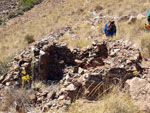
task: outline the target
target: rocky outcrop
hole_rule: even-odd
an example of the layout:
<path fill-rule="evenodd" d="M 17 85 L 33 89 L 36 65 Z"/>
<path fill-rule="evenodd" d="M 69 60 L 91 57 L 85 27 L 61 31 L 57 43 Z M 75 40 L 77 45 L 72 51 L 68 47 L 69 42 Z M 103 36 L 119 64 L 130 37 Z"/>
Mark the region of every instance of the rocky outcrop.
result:
<path fill-rule="evenodd" d="M 126 83 L 128 87 L 127 89 L 128 89 L 132 98 L 133 100 L 134 98 L 134 104 L 138 106 L 139 106 L 140 110 L 141 110 L 145 111 L 150 112 L 150 83 L 144 79 L 143 79 L 136 77 L 130 80 L 127 80 Z"/>
<path fill-rule="evenodd" d="M 33 88 L 34 92 L 31 96 L 31 98 L 36 106 L 42 107 L 42 110 L 45 111 L 50 108 L 58 108 L 67 106 L 77 98 L 84 97 L 90 100 L 96 99 L 100 96 L 101 92 L 109 90 L 110 86 L 113 84 L 120 84 L 123 88 L 126 80 L 131 79 L 135 77 L 142 77 L 148 73 L 148 68 L 142 68 L 141 64 L 142 58 L 139 49 L 132 43 L 126 40 L 107 40 L 100 42 L 94 41 L 91 47 L 89 47 L 82 49 L 77 48 L 72 51 L 67 48 L 66 44 L 62 43 L 59 43 L 51 38 L 46 38 L 39 42 L 36 42 L 30 47 L 18 55 L 14 58 L 13 65 L 9 72 L 5 75 L 0 78 L 0 88 L 2 89 L 8 87 L 15 88 L 15 89 L 23 86 L 28 89 L 31 88 L 32 81 L 42 81 L 47 84 L 46 88 Z M 132 94 L 132 88 L 131 90 L 131 96 Z M 32 80 L 30 77 L 32 75 Z M 28 78 L 24 76 L 28 76 Z"/>
<path fill-rule="evenodd" d="M 18 8 L 17 4 L 19 4 L 17 2 L 19 1 L 17 0 L 0 0 L 0 17 L 1 17 L 5 16 L 9 14 L 9 12 L 13 12 L 17 10 Z"/>

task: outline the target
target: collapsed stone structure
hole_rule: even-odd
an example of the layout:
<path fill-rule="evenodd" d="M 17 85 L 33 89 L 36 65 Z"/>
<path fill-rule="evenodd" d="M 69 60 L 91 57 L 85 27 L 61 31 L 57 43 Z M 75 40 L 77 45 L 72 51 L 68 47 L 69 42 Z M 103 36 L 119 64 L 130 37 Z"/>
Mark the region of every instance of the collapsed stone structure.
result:
<path fill-rule="evenodd" d="M 34 105 L 42 107 L 43 111 L 45 111 L 50 108 L 55 108 L 64 107 L 70 105 L 72 101 L 82 96 L 86 98 L 91 100 L 96 99 L 100 96 L 102 91 L 108 90 L 111 85 L 120 83 L 123 88 L 126 81 L 131 79 L 135 77 L 143 78 L 142 74 L 143 75 L 149 73 L 148 68 L 143 68 L 141 64 L 142 58 L 139 49 L 130 42 L 126 40 L 107 40 L 100 42 L 94 41 L 91 47 L 89 47 L 82 49 L 77 48 L 72 51 L 67 48 L 66 44 L 61 43 L 61 44 L 56 41 L 49 38 L 46 38 L 39 42 L 35 42 L 32 46 L 28 48 L 14 58 L 13 65 L 9 72 L 5 75 L 0 77 L 0 88 L 2 89 L 8 87 L 14 88 L 18 88 L 22 86 L 22 70 L 25 70 L 26 74 L 32 76 L 32 80 L 29 84 L 33 81 L 39 80 L 44 81 L 47 83 L 54 81 L 57 83 L 54 85 L 50 85 L 46 88 L 35 90 L 34 88 L 34 93 L 31 94 L 32 100 L 34 100 Z"/>

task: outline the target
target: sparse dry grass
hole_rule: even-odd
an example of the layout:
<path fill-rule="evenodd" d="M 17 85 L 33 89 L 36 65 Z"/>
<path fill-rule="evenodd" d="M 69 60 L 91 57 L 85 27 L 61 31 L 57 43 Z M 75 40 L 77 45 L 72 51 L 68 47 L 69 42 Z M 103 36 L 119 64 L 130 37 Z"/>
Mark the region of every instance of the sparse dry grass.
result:
<path fill-rule="evenodd" d="M 0 100 L 0 112 L 6 112 L 21 113 L 26 113 L 28 108 L 29 110 L 31 106 L 30 107 L 31 101 L 29 97 L 29 93 L 25 91 L 21 90 L 13 90 L 9 89 L 9 90 L 1 92 L 2 94 L 3 92 L 3 96 Z"/>
<path fill-rule="evenodd" d="M 29 44 L 35 41 L 34 38 L 34 36 L 32 35 L 27 35 L 24 37 L 25 41 L 27 41 Z"/>
<path fill-rule="evenodd" d="M 4 96 L 0 97 L 0 113 L 29 113 L 27 112 L 36 113 L 42 113 L 42 111 L 34 106 L 33 103 L 33 102 L 30 97 L 32 94 L 32 90 L 25 90 L 21 89 L 17 90 L 13 89 L 9 89 L 1 91 L 0 90 L 0 94 Z"/>
<path fill-rule="evenodd" d="M 144 3 L 140 3 L 135 0 L 130 0 L 124 1 L 120 0 L 116 0 L 112 2 L 109 2 L 109 0 L 101 1 L 103 0 L 68 0 L 64 1 L 58 0 L 53 0 L 49 1 L 45 0 L 44 2 L 39 5 L 35 6 L 31 11 L 26 12 L 23 16 L 12 19 L 8 22 L 6 26 L 0 26 L 0 53 L 4 53 L 0 55 L 0 59 L 4 61 L 7 57 L 11 56 L 19 51 L 24 49 L 28 44 L 27 43 L 24 39 L 25 35 L 29 34 L 33 34 L 35 36 L 35 40 L 38 40 L 49 35 L 50 32 L 59 28 L 69 25 L 73 27 L 73 29 L 80 39 L 80 43 L 79 45 L 79 40 L 75 41 L 76 42 L 70 40 L 69 38 L 68 43 L 76 43 L 70 48 L 76 47 L 76 45 L 81 47 L 90 43 L 91 39 L 89 42 L 84 40 L 88 35 L 95 35 L 97 39 L 103 39 L 103 33 L 104 35 L 103 29 L 104 25 L 107 20 L 107 19 L 103 22 L 96 24 L 94 29 L 93 30 L 92 26 L 84 22 L 85 19 L 89 19 L 90 14 L 89 11 L 96 9 L 96 7 L 100 6 L 104 7 L 102 11 L 99 11 L 103 14 L 109 15 L 112 19 L 115 16 L 121 15 L 125 15 L 129 14 L 134 13 L 138 14 L 145 10 L 146 14 L 149 8 L 149 4 L 148 0 Z M 133 39 L 137 40 L 138 37 L 138 42 L 140 42 L 139 36 L 143 36 L 138 34 L 139 30 L 134 30 L 133 29 L 138 27 L 141 22 L 138 23 L 133 25 L 128 25 L 125 23 L 118 23 L 117 25 L 118 29 L 118 33 L 117 34 L 116 39 L 127 37 Z M 141 25 L 140 26 L 144 27 L 143 23 L 144 19 Z"/>
<path fill-rule="evenodd" d="M 46 85 L 41 81 L 33 81 L 32 86 L 31 85 L 32 89 L 41 89 L 42 87 L 42 89 L 46 87 Z"/>
<path fill-rule="evenodd" d="M 0 76 L 7 73 L 9 69 L 12 65 L 11 63 L 12 57 L 8 57 L 5 61 L 0 60 Z"/>
<path fill-rule="evenodd" d="M 71 106 L 68 112 L 69 113 L 144 113 L 143 111 L 139 111 L 137 107 L 135 107 L 130 96 L 129 96 L 127 92 L 122 91 L 117 88 L 119 87 L 115 87 L 114 89 L 107 94 L 102 97 L 99 101 L 93 101 L 81 100 L 83 99 L 78 100 L 74 103 Z"/>
<path fill-rule="evenodd" d="M 116 16 L 126 15 L 130 14 L 134 14 L 136 15 L 143 12 L 147 15 L 149 8 L 150 2 L 147 0 L 143 3 L 141 3 L 136 0 L 116 0 L 112 2 L 109 0 L 66 0 L 65 2 L 62 0 L 45 0 L 44 2 L 36 6 L 31 10 L 27 12 L 21 17 L 17 17 L 8 21 L 5 26 L 0 26 L 0 54 L 1 52 L 0 59 L 1 61 L 5 61 L 7 58 L 24 49 L 28 44 L 24 39 L 27 34 L 31 34 L 35 36 L 35 40 L 38 40 L 44 37 L 47 37 L 51 31 L 55 31 L 58 29 L 67 25 L 72 26 L 73 32 L 79 37 L 75 40 L 73 40 L 71 35 L 65 34 L 63 38 L 60 39 L 61 42 L 65 42 L 69 45 L 67 46 L 72 49 L 76 47 L 81 48 L 90 45 L 92 41 L 96 39 L 100 41 L 107 38 L 104 36 L 104 32 L 103 30 L 105 23 L 109 18 L 103 21 L 98 23 L 93 27 L 92 25 L 84 21 L 89 19 L 92 15 L 88 12 L 95 9 L 99 6 L 103 6 L 103 10 L 99 12 L 105 15 L 109 15 L 111 19 Z M 88 103 L 81 100 L 77 101 L 70 107 L 69 113 L 141 113 L 137 109 L 133 104 L 131 99 L 128 94 L 118 90 L 114 90 L 104 97 L 96 102 Z M 150 46 L 149 33 L 145 33 L 144 24 L 147 23 L 146 18 L 144 20 L 140 20 L 133 24 L 129 25 L 125 22 L 116 23 L 117 27 L 117 33 L 114 39 L 126 38 L 132 40 L 136 43 L 143 48 L 146 53 L 150 52 Z M 33 88 L 40 88 L 45 87 L 39 82 L 33 84 Z M 96 37 L 92 39 L 86 39 L 90 35 Z"/>
<path fill-rule="evenodd" d="M 143 34 L 143 37 L 141 41 L 141 45 L 145 51 L 147 48 L 147 52 L 150 52 L 150 34 Z"/>
<path fill-rule="evenodd" d="M 93 40 L 97 40 L 102 41 L 100 40 L 106 39 L 103 29 L 106 22 L 109 18 L 97 23 L 94 27 L 88 22 L 84 20 L 88 20 L 92 17 L 90 11 L 94 10 L 98 7 L 102 6 L 104 10 L 98 11 L 102 13 L 100 14 L 109 15 L 111 19 L 116 16 L 127 15 L 132 14 L 136 16 L 143 11 L 146 16 L 149 9 L 150 4 L 148 0 L 144 0 L 146 1 L 141 3 L 136 0 L 125 0 L 127 1 L 120 0 L 116 0 L 112 2 L 108 0 L 102 1 L 104 0 L 68 0 L 64 1 L 60 0 L 44 0 L 44 2 L 36 6 L 31 10 L 27 12 L 21 17 L 17 17 L 8 21 L 5 26 L 0 26 L 0 53 L 1 53 L 0 57 L 1 61 L 5 62 L 5 60 L 20 51 L 24 49 L 29 44 L 23 39 L 26 35 L 30 34 L 34 35 L 35 40 L 38 40 L 44 37 L 47 37 L 51 31 L 56 31 L 60 28 L 68 25 L 72 27 L 73 32 L 78 36 L 77 40 L 72 40 L 72 36 L 68 34 L 59 40 L 66 42 L 71 49 L 77 47 L 82 48 L 82 47 L 90 45 Z M 140 46 L 141 46 L 141 41 L 143 42 L 149 34 L 145 33 L 144 26 L 147 22 L 146 18 L 135 23 L 130 25 L 125 22 L 120 22 L 116 23 L 117 25 L 117 35 L 112 39 L 117 39 L 124 38 L 132 40 Z M 142 47 L 145 47 L 142 43 Z"/>

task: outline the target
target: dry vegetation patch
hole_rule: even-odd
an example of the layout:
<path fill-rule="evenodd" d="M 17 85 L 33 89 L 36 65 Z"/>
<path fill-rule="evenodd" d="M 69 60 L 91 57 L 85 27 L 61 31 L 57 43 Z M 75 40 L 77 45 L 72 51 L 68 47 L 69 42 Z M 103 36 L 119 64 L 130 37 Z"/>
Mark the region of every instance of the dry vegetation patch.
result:
<path fill-rule="evenodd" d="M 31 101 L 29 95 L 30 94 L 26 91 L 20 90 L 14 90 L 8 89 L 8 90 L 1 92 L 3 96 L 0 100 L 0 111 L 5 112 L 9 112 L 18 113 L 16 112 L 21 113 L 25 113 L 29 110 L 31 109 Z"/>
<path fill-rule="evenodd" d="M 96 39 L 101 40 L 106 39 L 105 35 L 103 30 L 105 23 L 109 18 L 106 19 L 95 24 L 95 27 L 87 22 L 91 17 L 91 11 L 95 10 L 100 13 L 105 15 L 109 15 L 110 19 L 116 16 L 129 15 L 133 15 L 137 16 L 137 14 L 142 13 L 147 15 L 149 9 L 149 5 L 150 5 L 148 0 L 141 1 L 133 0 L 128 0 L 124 1 L 120 0 L 116 0 L 113 2 L 109 2 L 109 0 L 101 1 L 103 0 L 75 0 L 59 1 L 53 0 L 49 1 L 45 0 L 44 2 L 34 7 L 31 11 L 27 12 L 21 17 L 17 17 L 8 21 L 5 26 L 0 26 L 0 54 L 1 52 L 0 59 L 3 61 L 7 59 L 7 58 L 24 49 L 28 44 L 24 37 L 29 34 L 33 35 L 35 40 L 38 40 L 44 37 L 47 37 L 51 31 L 55 31 L 59 28 L 63 27 L 67 25 L 71 26 L 79 38 L 76 40 L 72 40 L 70 36 L 65 36 L 59 40 L 67 42 L 70 48 L 81 47 L 86 46 L 91 43 L 91 41 Z M 142 40 L 142 48 L 145 44 L 143 45 L 143 40 L 148 40 L 149 34 L 145 32 L 144 28 L 144 24 L 147 23 L 146 19 L 138 21 L 136 23 L 129 25 L 125 22 L 120 22 L 116 23 L 117 25 L 117 35 L 113 39 L 127 38 L 134 41 L 140 45 Z M 25 4 L 34 3 L 32 2 L 36 0 L 26 0 Z M 87 40 L 88 37 L 94 37 L 93 39 Z M 0 23 L 2 23 L 3 19 L 0 19 Z M 20 4 L 24 3 L 20 0 Z"/>
<path fill-rule="evenodd" d="M 131 98 L 127 92 L 119 90 L 118 86 L 117 88 L 116 86 L 114 89 L 107 94 L 103 95 L 103 97 L 98 100 L 100 101 L 93 101 L 81 100 L 83 99 L 78 100 L 74 103 L 71 106 L 68 112 L 69 113 L 144 113 L 143 111 L 139 111 L 137 107 L 135 107 L 133 102 Z"/>
<path fill-rule="evenodd" d="M 86 40 L 87 37 L 95 37 L 91 39 L 93 40 L 97 39 L 101 40 L 103 39 L 104 32 L 103 30 L 105 23 L 109 18 L 99 22 L 94 26 L 85 22 L 91 18 L 91 11 L 94 11 L 101 12 L 101 14 L 107 15 L 111 18 L 115 17 L 116 16 L 129 15 L 133 15 L 138 16 L 136 15 L 143 12 L 143 14 L 147 15 L 149 7 L 148 8 L 149 4 L 148 0 L 143 1 L 129 0 L 125 1 L 119 0 L 114 1 L 113 3 L 108 0 L 103 1 L 95 0 L 77 0 L 57 1 L 45 1 L 39 5 L 34 7 L 31 11 L 25 13 L 23 16 L 15 18 L 9 21 L 5 26 L 1 26 L 0 29 L 0 52 L 4 54 L 0 54 L 0 59 L 4 59 L 25 48 L 28 44 L 24 39 L 24 38 L 27 34 L 31 34 L 34 35 L 36 41 L 44 37 L 47 37 L 51 31 L 55 31 L 59 28 L 63 27 L 67 25 L 72 26 L 73 29 L 80 39 L 80 41 L 77 39 L 77 41 L 73 40 L 68 36 L 68 38 L 64 39 L 66 43 L 67 43 L 72 46 L 71 42 L 72 43 L 74 43 L 72 48 L 77 47 L 79 46 L 79 42 L 80 42 L 80 46 L 80 47 L 85 46 L 91 42 L 91 40 Z M 117 23 L 117 36 L 113 38 L 117 39 L 124 38 L 128 38 L 140 44 L 140 42 L 142 38 L 145 31 L 144 30 L 144 23 L 146 23 L 146 19 L 134 23 L 136 24 L 128 25 L 129 24 L 123 22 Z"/>
<path fill-rule="evenodd" d="M 77 38 L 73 39 L 71 35 L 65 34 L 59 41 L 67 43 L 69 48 L 73 49 L 74 48 L 81 48 L 90 45 L 92 41 L 96 39 L 101 40 L 106 39 L 103 29 L 106 22 L 111 18 L 116 16 L 129 15 L 133 15 L 137 16 L 137 14 L 142 13 L 146 16 L 148 12 L 150 4 L 148 0 L 143 0 L 145 1 L 139 0 L 140 1 L 134 0 L 125 0 L 127 1 L 120 0 L 116 0 L 112 2 L 109 0 L 65 0 L 67 1 L 59 0 L 45 0 L 44 2 L 34 7 L 31 11 L 25 12 L 23 16 L 14 18 L 8 21 L 6 25 L 0 26 L 0 54 L 1 52 L 0 59 L 0 75 L 7 72 L 7 59 L 11 56 L 27 47 L 29 43 L 33 42 L 35 40 L 40 40 L 41 38 L 49 36 L 50 32 L 54 31 L 67 25 L 72 27 L 73 32 L 76 34 Z M 108 94 L 107 94 L 97 102 L 89 102 L 81 100 L 76 101 L 69 109 L 69 113 L 144 113 L 137 110 L 132 101 L 129 95 L 125 92 L 115 88 Z M 147 23 L 146 18 L 142 20 L 138 20 L 132 24 L 128 24 L 124 21 L 116 23 L 117 27 L 117 32 L 116 36 L 111 39 L 127 38 L 135 42 L 138 46 L 142 47 L 142 50 L 149 54 L 150 50 L 150 42 L 149 40 L 150 34 L 145 32 L 144 24 Z M 8 111 L 14 107 L 14 102 L 21 102 L 23 105 L 28 102 L 28 97 L 21 95 L 17 92 L 12 91 L 7 93 L 6 98 L 0 101 L 0 106 L 4 111 Z M 86 21 L 93 17 L 92 16 L 91 12 L 95 10 L 104 15 L 110 16 L 102 21 L 97 22 L 94 26 Z M 44 87 L 42 83 L 36 83 L 32 86 L 35 88 Z M 23 10 L 27 10 L 25 9 L 29 7 L 24 6 Z M 3 21 L 3 19 L 0 19 L 0 25 Z M 23 14 L 19 10 L 18 13 Z M 10 15 L 11 18 L 14 15 Z"/>

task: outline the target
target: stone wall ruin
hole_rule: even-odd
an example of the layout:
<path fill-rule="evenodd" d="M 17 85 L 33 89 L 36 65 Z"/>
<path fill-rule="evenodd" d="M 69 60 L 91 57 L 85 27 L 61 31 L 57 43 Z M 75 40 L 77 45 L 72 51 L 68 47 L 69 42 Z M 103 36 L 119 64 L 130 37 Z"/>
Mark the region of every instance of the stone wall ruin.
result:
<path fill-rule="evenodd" d="M 41 81 L 56 81 L 57 87 L 47 91 L 43 89 L 38 90 L 40 91 L 35 91 L 36 103 L 34 104 L 42 106 L 42 108 L 50 108 L 66 106 L 70 104 L 73 100 L 82 96 L 90 100 L 96 99 L 99 97 L 99 93 L 108 88 L 112 85 L 120 83 L 120 85 L 124 86 L 125 81 L 134 77 L 143 77 L 141 76 L 147 72 L 142 68 L 141 63 L 142 58 L 139 49 L 134 46 L 133 44 L 128 41 L 124 40 L 107 40 L 100 42 L 96 42 L 98 41 L 93 42 L 92 46 L 84 49 L 79 49 L 77 48 L 72 51 L 68 49 L 66 45 L 62 43 L 59 43 L 48 38 L 46 38 L 39 42 L 36 42 L 30 47 L 14 58 L 13 65 L 9 72 L 5 75 L 0 78 L 0 88 L 2 89 L 6 87 L 21 87 L 22 85 L 21 80 L 22 76 L 21 72 L 24 68 L 28 75 L 32 75 L 31 83 L 36 80 Z M 138 72 L 135 76 L 134 72 Z"/>
<path fill-rule="evenodd" d="M 74 49 L 72 52 L 71 50 L 67 48 L 65 44 L 60 44 L 56 42 L 49 39 L 43 39 L 42 41 L 38 42 L 37 42 L 32 46 L 28 48 L 19 55 L 17 55 L 14 59 L 13 65 L 11 70 L 5 76 L 1 77 L 0 81 L 2 81 L 2 85 L 6 85 L 6 82 L 8 86 L 12 84 L 10 81 L 14 82 L 15 79 L 17 85 L 18 84 L 22 84 L 20 80 L 22 75 L 20 74 L 22 69 L 24 68 L 27 73 L 33 77 L 33 80 L 41 80 L 45 81 L 50 80 L 56 80 L 58 81 L 62 79 L 65 75 L 66 74 L 64 70 L 68 67 L 72 67 L 74 71 L 74 73 L 78 73 L 79 68 L 86 70 L 90 70 L 91 69 L 95 70 L 98 68 L 103 68 L 98 70 L 99 72 L 102 70 L 107 71 L 108 75 L 112 78 L 116 77 L 120 79 L 121 78 L 127 79 L 132 77 L 132 72 L 136 70 L 142 72 L 142 69 L 140 65 L 141 58 L 140 51 L 132 46 L 132 44 L 128 44 L 128 42 L 124 40 L 120 40 L 116 41 L 110 40 L 105 41 L 98 43 L 100 42 L 95 41 L 92 46 L 81 50 L 82 49 Z M 103 75 L 106 76 L 107 74 Z M 128 77 L 124 76 L 127 75 Z M 128 76 L 130 75 L 131 77 Z"/>

